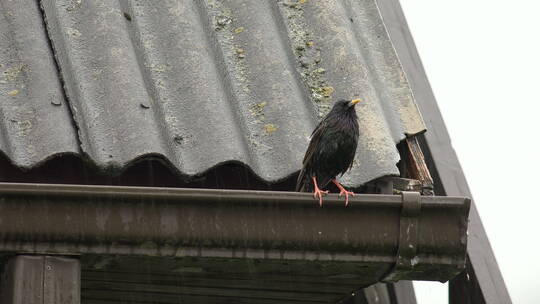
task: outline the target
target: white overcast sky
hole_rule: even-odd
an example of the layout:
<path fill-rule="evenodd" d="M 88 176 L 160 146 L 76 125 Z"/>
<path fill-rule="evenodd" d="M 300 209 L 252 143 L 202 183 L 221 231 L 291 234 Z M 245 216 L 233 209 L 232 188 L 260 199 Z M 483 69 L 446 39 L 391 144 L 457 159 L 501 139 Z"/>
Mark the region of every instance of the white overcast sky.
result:
<path fill-rule="evenodd" d="M 540 304 L 540 202 L 539 157 L 540 119 L 540 0 L 517 0 L 513 1 L 491 0 L 400 0 L 413 36 L 457 153 L 511 296 L 513 302 L 517 304 Z M 444 287 L 441 283 L 415 284 L 419 304 L 447 303 Z"/>

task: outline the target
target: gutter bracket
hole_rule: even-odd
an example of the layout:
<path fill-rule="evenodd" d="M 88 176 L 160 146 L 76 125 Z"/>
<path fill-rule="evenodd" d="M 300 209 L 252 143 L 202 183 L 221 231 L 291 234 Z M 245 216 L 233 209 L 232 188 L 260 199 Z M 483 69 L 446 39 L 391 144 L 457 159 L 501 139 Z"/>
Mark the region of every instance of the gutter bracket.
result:
<path fill-rule="evenodd" d="M 401 193 L 402 197 L 402 205 L 400 221 L 400 226 L 399 241 L 396 259 L 396 263 L 392 269 L 382 280 L 385 282 L 395 282 L 410 276 L 408 273 L 413 272 L 413 268 L 418 262 L 416 257 L 418 241 L 418 218 L 421 213 L 421 196 L 419 192 L 404 191 Z"/>

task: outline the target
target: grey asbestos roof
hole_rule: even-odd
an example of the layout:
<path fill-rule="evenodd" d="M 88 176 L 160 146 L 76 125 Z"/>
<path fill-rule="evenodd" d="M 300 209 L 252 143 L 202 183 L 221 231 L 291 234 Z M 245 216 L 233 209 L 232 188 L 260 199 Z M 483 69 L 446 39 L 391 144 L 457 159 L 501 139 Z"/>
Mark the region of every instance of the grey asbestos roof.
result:
<path fill-rule="evenodd" d="M 41 0 L 42 9 L 34 0 L 0 1 L 0 149 L 15 164 L 23 169 L 32 168 L 53 157 L 64 154 L 76 154 L 88 158 L 104 170 L 119 171 L 140 158 L 151 156 L 165 160 L 182 175 L 194 176 L 224 162 L 244 163 L 265 181 L 281 180 L 299 169 L 313 127 L 338 98 L 360 97 L 366 101 L 357 110 L 360 118 L 361 136 L 354 168 L 343 178 L 346 184 L 356 186 L 378 177 L 397 173 L 398 152 L 395 145 L 407 135 L 419 133 L 425 129 L 407 81 L 380 16 L 375 0 L 294 0 L 262 1 L 240 0 L 166 0 L 162 1 L 58 0 Z"/>

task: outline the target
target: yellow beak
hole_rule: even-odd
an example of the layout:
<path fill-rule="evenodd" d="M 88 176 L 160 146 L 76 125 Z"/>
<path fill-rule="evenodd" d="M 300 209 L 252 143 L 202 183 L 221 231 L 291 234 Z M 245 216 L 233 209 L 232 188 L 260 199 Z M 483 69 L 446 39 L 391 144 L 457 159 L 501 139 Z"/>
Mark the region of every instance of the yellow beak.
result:
<path fill-rule="evenodd" d="M 351 100 L 349 104 L 351 105 L 349 106 L 352 106 L 362 101 L 361 99 L 355 99 Z"/>

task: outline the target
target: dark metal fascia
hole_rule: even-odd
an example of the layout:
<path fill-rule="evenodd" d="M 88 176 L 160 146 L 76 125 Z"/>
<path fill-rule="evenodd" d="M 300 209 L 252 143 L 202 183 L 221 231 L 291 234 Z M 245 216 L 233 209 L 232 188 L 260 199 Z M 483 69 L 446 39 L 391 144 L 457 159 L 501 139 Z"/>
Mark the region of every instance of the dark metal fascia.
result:
<path fill-rule="evenodd" d="M 356 195 L 346 208 L 342 199 L 334 194 L 326 196 L 323 208 L 318 207 L 309 193 L 266 191 L 125 187 L 107 186 L 30 184 L 0 183 L 0 251 L 11 252 L 66 254 L 130 254 L 154 256 L 190 256 L 214 258 L 242 258 L 379 263 L 382 274 L 395 267 L 400 279 L 448 280 L 461 271 L 465 263 L 467 215 L 469 208 L 468 199 L 455 197 L 418 197 L 414 194 L 394 195 Z M 418 246 L 416 251 L 406 251 L 411 241 L 405 231 L 413 218 L 418 222 L 416 236 Z M 401 264 L 410 265 L 414 271 L 401 272 Z M 421 204 L 422 214 L 416 211 Z"/>

